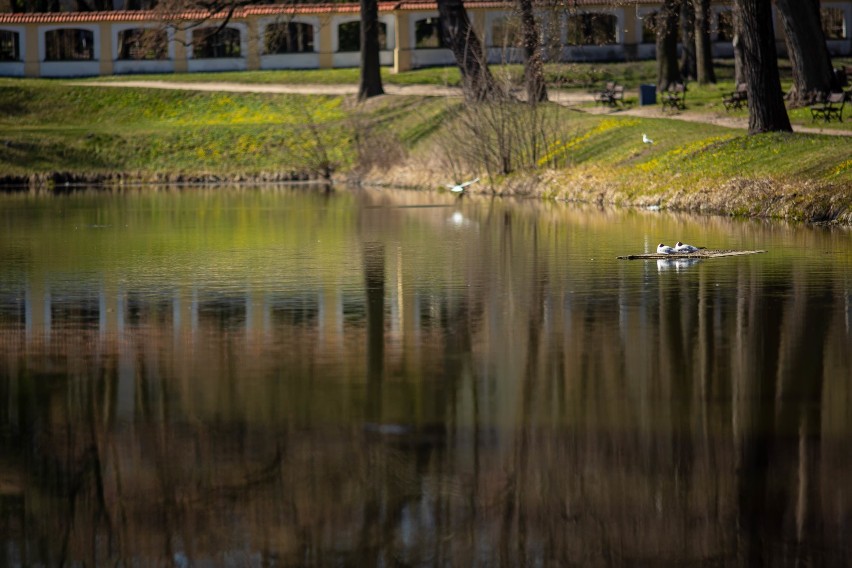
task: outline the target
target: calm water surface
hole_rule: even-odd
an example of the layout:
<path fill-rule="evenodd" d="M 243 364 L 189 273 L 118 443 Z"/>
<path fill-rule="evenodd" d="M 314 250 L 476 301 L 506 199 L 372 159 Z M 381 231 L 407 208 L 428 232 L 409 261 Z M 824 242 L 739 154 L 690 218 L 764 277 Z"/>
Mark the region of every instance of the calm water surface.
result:
<path fill-rule="evenodd" d="M 91 566 L 601 566 L 605 565 L 838 566 L 848 563 L 852 549 L 852 235 L 846 230 L 482 199 L 395 191 L 247 189 L 1 196 L 0 206 L 0 565 Z M 767 254 L 693 262 L 621 261 L 614 257 L 680 240 L 717 248 L 767 249 Z"/>

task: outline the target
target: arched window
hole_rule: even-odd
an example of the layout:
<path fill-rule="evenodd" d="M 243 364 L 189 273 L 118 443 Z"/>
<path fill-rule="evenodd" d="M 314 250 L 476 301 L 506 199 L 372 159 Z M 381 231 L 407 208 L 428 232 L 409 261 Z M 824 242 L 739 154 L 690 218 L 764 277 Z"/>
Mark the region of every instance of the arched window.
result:
<path fill-rule="evenodd" d="M 599 13 L 584 13 L 569 15 L 567 25 L 567 44 L 572 45 L 604 45 L 616 43 L 617 17 L 611 14 Z"/>
<path fill-rule="evenodd" d="M 88 30 L 67 28 L 47 31 L 45 35 L 45 60 L 50 61 L 94 60 L 94 33 Z"/>
<path fill-rule="evenodd" d="M 167 35 L 165 30 L 138 28 L 120 31 L 118 35 L 118 60 L 156 60 L 167 59 L 168 54 L 167 43 Z"/>
<path fill-rule="evenodd" d="M 228 27 L 221 29 L 217 27 L 208 27 L 206 28 L 199 28 L 194 30 L 192 36 L 193 57 L 197 59 L 228 58 L 236 58 L 241 56 L 241 35 L 239 29 Z"/>
<path fill-rule="evenodd" d="M 352 21 L 338 25 L 338 52 L 355 52 L 360 51 L 360 21 Z M 387 49 L 386 23 L 379 22 L 378 26 L 379 30 L 379 49 L 383 50 Z"/>
<path fill-rule="evenodd" d="M 447 47 L 441 29 L 439 17 L 426 18 L 428 19 L 419 20 L 415 22 L 415 46 L 417 49 L 440 48 Z"/>
<path fill-rule="evenodd" d="M 0 61 L 20 61 L 20 52 L 19 33 L 17 32 L 5 30 L 0 30 Z"/>
<path fill-rule="evenodd" d="M 522 36 L 519 19 L 511 17 L 505 17 L 494 20 L 491 29 L 491 38 L 490 47 L 519 47 L 523 45 L 522 40 Z"/>
<path fill-rule="evenodd" d="M 722 10 L 717 13 L 717 20 L 715 32 L 715 40 L 721 42 L 729 42 L 733 41 L 734 33 L 734 29 L 733 14 L 732 10 Z"/>
<path fill-rule="evenodd" d="M 265 53 L 269 54 L 314 52 L 314 30 L 312 25 L 304 23 L 290 22 L 288 23 L 279 23 L 270 25 L 266 28 L 264 40 L 265 46 Z"/>
<path fill-rule="evenodd" d="M 826 40 L 843 40 L 848 38 L 847 24 L 844 10 L 839 8 L 821 8 L 821 20 Z"/>

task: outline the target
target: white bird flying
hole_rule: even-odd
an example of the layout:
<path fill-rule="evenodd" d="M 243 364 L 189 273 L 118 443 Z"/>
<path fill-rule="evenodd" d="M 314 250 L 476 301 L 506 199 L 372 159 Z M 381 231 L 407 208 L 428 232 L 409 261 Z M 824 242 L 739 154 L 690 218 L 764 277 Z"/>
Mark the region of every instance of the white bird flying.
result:
<path fill-rule="evenodd" d="M 464 192 L 465 188 L 478 181 L 480 181 L 478 177 L 474 179 L 466 182 L 452 185 L 449 184 L 445 186 L 451 191 L 455 193 L 459 193 Z"/>
<path fill-rule="evenodd" d="M 681 243 L 683 242 L 678 241 L 674 248 L 675 252 L 682 253 L 691 253 L 696 252 L 705 247 L 697 247 L 687 244 Z"/>
<path fill-rule="evenodd" d="M 654 144 L 654 141 L 648 137 L 644 132 L 642 135 L 643 143 L 648 144 Z"/>
<path fill-rule="evenodd" d="M 673 254 L 676 252 L 675 249 L 662 243 L 660 243 L 657 248 L 657 254 Z"/>

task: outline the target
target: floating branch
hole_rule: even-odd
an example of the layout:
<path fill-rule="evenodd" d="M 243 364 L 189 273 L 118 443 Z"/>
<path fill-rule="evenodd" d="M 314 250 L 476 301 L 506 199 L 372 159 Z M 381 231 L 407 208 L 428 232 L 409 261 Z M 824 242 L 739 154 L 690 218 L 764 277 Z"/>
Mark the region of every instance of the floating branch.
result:
<path fill-rule="evenodd" d="M 743 251 L 731 250 L 711 250 L 705 249 L 690 253 L 661 254 L 657 253 L 637 254 L 616 257 L 627 260 L 644 259 L 665 260 L 670 259 L 694 259 L 713 258 L 733 256 L 739 256 L 763 253 L 768 252 L 764 250 Z"/>

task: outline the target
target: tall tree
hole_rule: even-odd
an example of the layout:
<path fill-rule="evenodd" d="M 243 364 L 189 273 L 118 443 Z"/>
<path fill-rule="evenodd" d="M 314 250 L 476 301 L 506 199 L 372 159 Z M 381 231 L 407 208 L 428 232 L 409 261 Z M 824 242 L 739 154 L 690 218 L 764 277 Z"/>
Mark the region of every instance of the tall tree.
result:
<path fill-rule="evenodd" d="M 823 93 L 840 88 L 837 79 L 833 72 L 831 57 L 826 44 L 825 34 L 822 27 L 819 0 L 776 0 L 776 7 L 780 13 L 785 32 L 788 55 L 792 63 L 793 85 L 788 97 L 794 102 L 801 103 L 809 100 L 814 93 Z"/>
<path fill-rule="evenodd" d="M 462 0 L 437 0 L 441 26 L 441 33 L 445 43 L 452 51 L 462 76 L 462 86 L 466 99 L 474 101 L 493 100 L 503 98 L 504 94 L 489 70 L 483 47 L 471 24 Z"/>
<path fill-rule="evenodd" d="M 523 39 L 525 56 L 525 82 L 528 102 L 535 103 L 548 101 L 548 97 L 543 68 L 543 55 L 540 35 L 533 8 L 532 0 L 518 0 L 519 8 L 521 15 Z"/>
<path fill-rule="evenodd" d="M 695 25 L 695 9 L 693 4 L 693 0 L 683 0 L 681 7 L 681 16 L 680 20 L 681 34 L 681 46 L 680 73 L 683 79 L 693 79 L 697 77 L 696 66 L 696 48 Z"/>
<path fill-rule="evenodd" d="M 742 39 L 742 21 L 740 11 L 738 7 L 734 5 L 732 11 L 732 21 L 734 32 L 732 40 L 732 44 L 734 56 L 734 68 L 735 84 L 741 84 L 746 83 L 745 69 L 744 64 L 744 55 Z"/>
<path fill-rule="evenodd" d="M 360 36 L 361 40 L 360 67 L 360 81 L 358 97 L 361 100 L 384 94 L 381 76 L 379 50 L 380 52 L 379 37 L 378 0 L 360 0 L 361 14 Z"/>
<path fill-rule="evenodd" d="M 694 7 L 694 30 L 696 65 L 696 78 L 699 84 L 715 83 L 716 80 L 712 57 L 712 44 L 710 36 L 710 0 L 692 0 Z"/>
<path fill-rule="evenodd" d="M 784 131 L 791 132 L 792 128 L 784 104 L 779 75 L 772 18 L 772 9 L 771 0 L 735 0 L 739 13 L 741 28 L 741 37 L 744 59 L 743 63 L 749 103 L 749 134 L 773 131 Z"/>
<path fill-rule="evenodd" d="M 666 91 L 672 84 L 682 82 L 677 54 L 677 49 L 681 0 L 665 0 L 655 18 L 657 73 L 657 86 L 660 91 Z"/>

